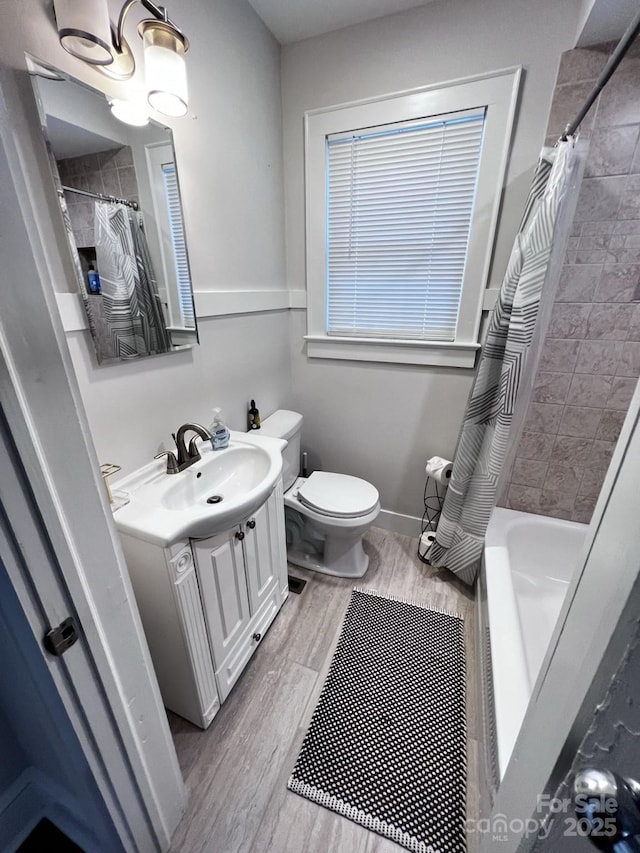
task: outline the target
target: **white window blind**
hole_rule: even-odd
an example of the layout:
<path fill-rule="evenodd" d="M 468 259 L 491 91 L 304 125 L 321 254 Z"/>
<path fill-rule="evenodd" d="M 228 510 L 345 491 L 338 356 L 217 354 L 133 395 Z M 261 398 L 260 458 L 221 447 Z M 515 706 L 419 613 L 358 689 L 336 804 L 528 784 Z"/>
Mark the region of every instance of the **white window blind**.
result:
<path fill-rule="evenodd" d="M 327 331 L 329 335 L 437 341 L 454 341 L 455 337 L 482 144 L 485 108 L 429 119 L 327 136 Z"/>
<path fill-rule="evenodd" d="M 163 163 L 162 168 L 172 244 L 174 252 L 175 268 L 181 317 L 185 328 L 195 328 L 195 322 L 191 282 L 182 215 L 182 211 L 175 165 L 171 163 Z"/>

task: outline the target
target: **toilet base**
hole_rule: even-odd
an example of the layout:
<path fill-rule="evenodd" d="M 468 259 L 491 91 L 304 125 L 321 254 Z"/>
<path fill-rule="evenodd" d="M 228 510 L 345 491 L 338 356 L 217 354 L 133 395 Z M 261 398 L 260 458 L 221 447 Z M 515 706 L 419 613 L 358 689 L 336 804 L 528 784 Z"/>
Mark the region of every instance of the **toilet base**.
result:
<path fill-rule="evenodd" d="M 306 553 L 302 550 L 297 548 L 287 548 L 287 561 L 303 568 L 329 575 L 347 578 L 362 578 L 367 571 L 369 563 L 369 558 L 362 545 L 363 540 L 359 539 L 347 549 L 344 542 L 339 540 L 325 541 L 324 554 Z"/>

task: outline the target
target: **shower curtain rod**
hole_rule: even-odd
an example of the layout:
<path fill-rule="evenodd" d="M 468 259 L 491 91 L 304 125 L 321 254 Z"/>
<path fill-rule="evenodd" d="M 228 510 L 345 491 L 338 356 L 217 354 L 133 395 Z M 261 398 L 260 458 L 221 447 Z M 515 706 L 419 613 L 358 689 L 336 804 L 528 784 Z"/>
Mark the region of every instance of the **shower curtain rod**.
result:
<path fill-rule="evenodd" d="M 572 136 L 575 132 L 602 90 L 612 76 L 634 40 L 640 31 L 640 10 L 626 30 L 597 80 L 593 89 L 574 120 L 567 125 L 561 137 L 561 141 L 566 141 L 568 136 Z"/>
<path fill-rule="evenodd" d="M 99 193 L 74 188 L 63 185 L 62 190 L 76 194 L 82 195 L 97 199 L 106 202 L 115 203 L 119 203 L 129 207 L 136 211 L 138 210 L 138 203 L 134 201 L 119 198 L 111 196 L 107 196 Z"/>

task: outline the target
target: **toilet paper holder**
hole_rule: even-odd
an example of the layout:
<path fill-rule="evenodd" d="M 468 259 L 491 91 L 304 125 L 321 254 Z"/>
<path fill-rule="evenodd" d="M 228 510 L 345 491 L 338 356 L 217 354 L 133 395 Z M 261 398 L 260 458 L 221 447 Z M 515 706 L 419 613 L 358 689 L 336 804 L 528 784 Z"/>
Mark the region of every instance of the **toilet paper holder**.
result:
<path fill-rule="evenodd" d="M 428 564 L 427 554 L 435 537 L 435 533 L 443 507 L 446 489 L 442 479 L 429 476 L 429 463 L 425 469 L 427 473 L 425 484 L 423 501 L 424 509 L 421 525 L 421 533 L 418 544 L 418 556 L 421 561 Z M 447 481 L 450 475 L 446 473 Z"/>

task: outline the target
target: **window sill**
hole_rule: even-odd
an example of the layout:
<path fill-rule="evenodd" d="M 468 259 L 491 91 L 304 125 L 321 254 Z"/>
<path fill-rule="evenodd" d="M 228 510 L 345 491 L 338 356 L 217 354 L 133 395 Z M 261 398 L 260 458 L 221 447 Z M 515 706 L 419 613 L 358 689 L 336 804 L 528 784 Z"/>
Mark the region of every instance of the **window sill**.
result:
<path fill-rule="evenodd" d="M 341 359 L 362 361 L 465 368 L 469 369 L 475 366 L 476 354 L 480 349 L 480 344 L 475 343 L 437 342 L 419 342 L 411 341 L 331 337 L 319 335 L 308 335 L 304 337 L 307 344 L 307 357 L 312 358 Z"/>

